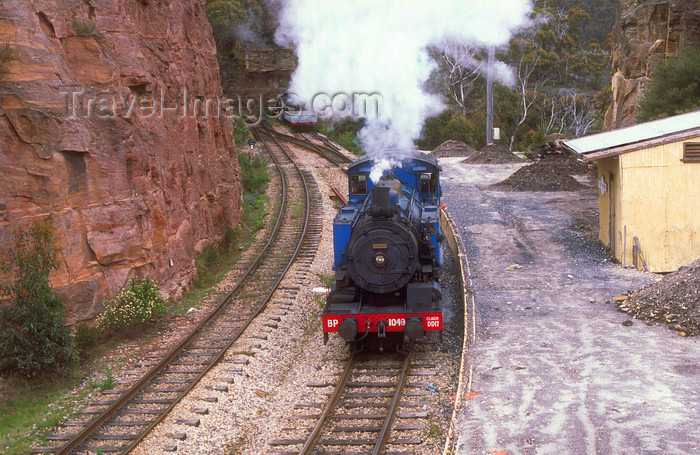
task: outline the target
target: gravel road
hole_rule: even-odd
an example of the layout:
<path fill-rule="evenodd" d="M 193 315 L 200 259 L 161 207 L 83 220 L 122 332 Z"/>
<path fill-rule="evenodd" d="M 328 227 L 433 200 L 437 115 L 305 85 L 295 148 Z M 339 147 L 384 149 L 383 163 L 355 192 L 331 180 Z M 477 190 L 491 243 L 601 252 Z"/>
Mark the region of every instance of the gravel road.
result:
<path fill-rule="evenodd" d="M 442 159 L 444 199 L 467 245 L 476 306 L 474 332 L 469 353 L 472 371 L 470 401 L 463 407 L 457 424 L 459 454 L 679 454 L 700 453 L 700 344 L 697 339 L 684 338 L 663 326 L 635 320 L 631 326 L 621 325 L 629 318 L 607 302 L 620 294 L 658 280 L 659 276 L 627 269 L 609 262 L 604 250 L 578 230 L 571 214 L 598 205 L 595 189 L 566 192 L 504 192 L 485 189 L 513 173 L 521 164 L 487 165 L 464 165 L 459 158 Z"/>

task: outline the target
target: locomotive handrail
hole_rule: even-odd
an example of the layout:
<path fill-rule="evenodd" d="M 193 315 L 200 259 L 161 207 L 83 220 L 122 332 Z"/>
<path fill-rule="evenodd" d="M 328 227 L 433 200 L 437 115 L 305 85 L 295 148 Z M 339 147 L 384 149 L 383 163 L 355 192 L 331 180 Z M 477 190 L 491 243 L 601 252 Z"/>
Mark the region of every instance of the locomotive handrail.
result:
<path fill-rule="evenodd" d="M 368 204 L 371 198 L 371 192 L 364 200 L 362 205 L 358 210 L 355 216 L 351 225 L 351 229 L 353 229 L 354 230 L 357 224 L 364 214 L 367 212 L 368 208 Z"/>
<path fill-rule="evenodd" d="M 416 192 L 413 188 L 410 201 L 406 208 L 406 212 L 407 218 L 408 218 L 410 223 L 413 224 L 413 214 L 411 210 L 410 209 L 411 206 L 412 208 L 414 203 Z"/>

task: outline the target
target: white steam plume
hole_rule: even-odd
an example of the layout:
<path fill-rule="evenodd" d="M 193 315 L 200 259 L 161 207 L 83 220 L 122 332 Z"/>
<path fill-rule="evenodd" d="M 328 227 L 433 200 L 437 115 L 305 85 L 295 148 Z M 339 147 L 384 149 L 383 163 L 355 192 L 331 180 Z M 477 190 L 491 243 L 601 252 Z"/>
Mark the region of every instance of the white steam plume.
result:
<path fill-rule="evenodd" d="M 467 42 L 482 46 L 498 46 L 506 43 L 514 29 L 525 24 L 531 8 L 530 0 L 495 0 L 485 3 L 479 0 L 364 0 L 342 1 L 290 0 L 283 5 L 275 38 L 279 44 L 296 46 L 299 62 L 288 90 L 310 104 L 321 93 L 331 98 L 337 94 L 379 94 L 382 100 L 378 115 L 367 117 L 366 126 L 358 135 L 369 155 L 378 155 L 389 149 L 412 149 L 414 140 L 419 137 L 424 120 L 445 108 L 440 96 L 427 93 L 424 87 L 436 65 L 429 55 L 428 48 L 448 41 Z M 335 117 L 348 116 L 347 110 L 330 109 Z"/>

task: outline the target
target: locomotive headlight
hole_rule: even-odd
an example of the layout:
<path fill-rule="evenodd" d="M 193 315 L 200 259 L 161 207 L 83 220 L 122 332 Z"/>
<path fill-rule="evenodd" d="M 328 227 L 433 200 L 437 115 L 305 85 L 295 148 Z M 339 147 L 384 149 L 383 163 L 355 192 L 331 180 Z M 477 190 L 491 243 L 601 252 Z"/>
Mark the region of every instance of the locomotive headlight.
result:
<path fill-rule="evenodd" d="M 374 256 L 376 257 L 374 258 L 375 264 L 379 267 L 383 267 L 386 263 L 386 257 L 384 254 L 380 253 Z"/>

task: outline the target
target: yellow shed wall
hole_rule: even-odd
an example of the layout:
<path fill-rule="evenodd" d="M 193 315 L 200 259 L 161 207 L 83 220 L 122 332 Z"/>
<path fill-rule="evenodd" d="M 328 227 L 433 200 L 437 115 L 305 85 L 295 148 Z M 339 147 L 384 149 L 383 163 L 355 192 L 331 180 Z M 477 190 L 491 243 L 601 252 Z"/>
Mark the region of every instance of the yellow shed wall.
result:
<path fill-rule="evenodd" d="M 620 193 L 619 209 L 616 213 L 616 230 L 624 237 L 616 242 L 615 255 L 623 263 L 632 264 L 633 237 L 637 236 L 649 270 L 655 272 L 670 272 L 700 257 L 700 163 L 682 163 L 683 142 L 677 142 L 619 155 Z M 601 235 L 603 230 L 603 202 L 601 197 Z M 686 142 L 698 142 L 697 138 Z M 626 243 L 624 236 L 626 226 Z"/>
<path fill-rule="evenodd" d="M 620 183 L 619 166 L 619 161 L 617 157 L 603 159 L 598 161 L 598 184 L 599 206 L 599 238 L 601 242 L 612 250 L 618 252 L 617 241 L 615 245 L 610 245 L 610 198 L 612 193 L 615 200 L 615 205 L 614 210 L 616 221 L 613 231 L 615 238 L 619 230 L 620 195 L 619 187 Z M 605 187 L 605 191 L 601 191 L 601 177 Z M 612 186 L 610 178 L 611 173 L 613 175 Z"/>

